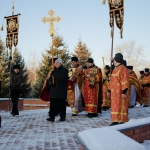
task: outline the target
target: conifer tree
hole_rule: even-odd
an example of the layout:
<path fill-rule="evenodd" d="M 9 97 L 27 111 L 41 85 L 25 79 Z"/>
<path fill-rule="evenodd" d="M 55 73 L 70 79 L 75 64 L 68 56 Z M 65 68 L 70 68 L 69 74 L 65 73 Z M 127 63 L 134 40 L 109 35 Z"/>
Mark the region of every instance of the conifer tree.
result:
<path fill-rule="evenodd" d="M 76 56 L 77 56 L 79 60 L 79 64 L 81 65 L 85 65 L 87 61 L 87 59 L 91 56 L 91 52 L 90 51 L 87 47 L 85 43 L 82 43 L 82 41 L 80 39 L 76 47 L 75 48 L 74 53 L 71 55 Z"/>
<path fill-rule="evenodd" d="M 10 77 L 9 76 L 9 72 L 7 70 L 8 65 L 7 56 L 7 51 L 5 45 L 4 47 L 4 43 L 0 38 L 0 75 L 1 87 L 0 98 L 8 97 L 9 95 L 9 81 Z"/>
<path fill-rule="evenodd" d="M 52 68 L 52 58 L 51 51 L 52 53 L 51 49 L 52 51 L 51 47 L 50 50 L 46 50 L 45 53 L 42 54 L 42 58 L 40 64 L 39 62 L 39 66 L 36 71 L 36 79 L 33 91 L 33 97 L 39 97 L 40 93 L 42 89 L 43 83 L 48 73 Z M 71 65 L 67 62 L 70 60 L 70 57 L 68 49 L 61 36 L 57 34 L 58 35 L 54 36 L 53 42 L 54 54 L 55 57 L 60 58 L 63 60 L 63 66 L 67 68 Z"/>
<path fill-rule="evenodd" d="M 20 65 L 20 72 L 21 72 L 23 76 L 22 80 L 22 84 L 20 93 L 20 97 L 27 98 L 25 97 L 30 97 L 31 88 L 31 84 L 28 79 L 28 75 L 26 66 L 25 65 L 24 59 L 21 54 L 17 48 L 15 48 L 13 55 L 13 65 L 17 64 Z"/>
<path fill-rule="evenodd" d="M 38 62 L 38 58 L 37 60 L 38 57 L 36 53 L 34 52 L 35 53 L 30 53 L 30 57 L 28 58 L 27 65 L 27 69 L 28 67 L 27 71 L 29 75 L 29 81 L 31 81 L 31 85 L 33 85 L 35 81 L 36 77 L 36 72 L 35 74 Z"/>

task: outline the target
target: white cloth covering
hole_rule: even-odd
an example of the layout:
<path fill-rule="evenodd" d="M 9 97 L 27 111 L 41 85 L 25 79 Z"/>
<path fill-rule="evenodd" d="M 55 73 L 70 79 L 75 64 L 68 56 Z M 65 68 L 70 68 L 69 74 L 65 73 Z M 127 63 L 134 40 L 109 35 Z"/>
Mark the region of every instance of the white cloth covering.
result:
<path fill-rule="evenodd" d="M 82 94 L 80 89 L 79 88 L 78 84 L 76 82 L 74 85 L 74 106 L 71 111 L 73 115 L 74 114 L 77 114 L 83 110 L 82 103 Z"/>

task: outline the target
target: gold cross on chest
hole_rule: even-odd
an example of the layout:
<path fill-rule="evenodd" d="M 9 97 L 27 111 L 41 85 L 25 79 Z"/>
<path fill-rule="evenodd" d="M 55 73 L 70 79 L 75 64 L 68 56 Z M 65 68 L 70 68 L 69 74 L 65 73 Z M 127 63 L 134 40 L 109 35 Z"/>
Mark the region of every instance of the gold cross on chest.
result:
<path fill-rule="evenodd" d="M 49 16 L 50 17 L 44 17 L 42 18 L 42 22 L 46 23 L 47 22 L 51 23 L 50 24 L 50 28 L 49 32 L 51 36 L 53 36 L 55 31 L 54 28 L 54 22 L 58 22 L 62 19 L 58 16 L 56 17 L 54 17 L 54 12 L 55 11 L 51 10 L 48 12 Z"/>

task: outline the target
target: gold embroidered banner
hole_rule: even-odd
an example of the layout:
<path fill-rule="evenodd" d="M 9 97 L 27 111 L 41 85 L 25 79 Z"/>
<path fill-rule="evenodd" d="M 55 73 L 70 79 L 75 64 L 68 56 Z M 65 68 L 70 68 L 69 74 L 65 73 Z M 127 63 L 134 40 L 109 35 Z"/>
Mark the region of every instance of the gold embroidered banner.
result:
<path fill-rule="evenodd" d="M 115 21 L 117 26 L 120 30 L 120 34 L 122 39 L 123 28 L 124 16 L 124 0 L 108 0 L 109 7 L 110 21 L 110 27 L 113 28 L 114 24 L 114 19 Z M 105 4 L 105 0 L 103 0 L 103 4 Z M 112 29 L 111 32 L 112 34 Z"/>
<path fill-rule="evenodd" d="M 6 24 L 7 32 L 6 43 L 6 47 L 10 49 L 12 49 L 13 44 L 15 47 L 16 47 L 18 43 L 18 36 L 19 26 L 18 15 L 14 15 L 14 16 L 5 17 L 6 19 Z"/>
<path fill-rule="evenodd" d="M 12 48 L 13 40 L 13 34 L 9 34 L 8 36 L 7 34 L 6 41 L 6 47 L 10 49 Z"/>

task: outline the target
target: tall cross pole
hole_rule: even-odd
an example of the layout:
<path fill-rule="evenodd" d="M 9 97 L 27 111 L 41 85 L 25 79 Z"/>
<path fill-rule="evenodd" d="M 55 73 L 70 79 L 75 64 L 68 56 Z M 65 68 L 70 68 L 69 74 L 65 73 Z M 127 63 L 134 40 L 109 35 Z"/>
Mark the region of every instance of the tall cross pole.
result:
<path fill-rule="evenodd" d="M 54 11 L 53 10 L 49 10 L 48 15 L 49 13 L 49 17 L 43 17 L 42 20 L 43 23 L 49 22 L 49 27 L 50 27 L 49 31 L 51 38 L 51 47 L 52 53 L 51 51 L 52 57 L 52 70 L 54 70 L 54 58 L 53 60 L 54 56 L 53 41 L 53 37 L 55 32 L 54 27 L 54 22 L 58 22 L 62 19 L 58 16 L 56 17 L 54 17 Z"/>
<path fill-rule="evenodd" d="M 108 0 L 109 10 L 110 19 L 109 23 L 111 28 L 111 34 L 112 40 L 111 44 L 112 42 L 111 47 L 111 57 L 113 56 L 113 52 L 114 38 L 114 23 L 116 22 L 117 27 L 120 29 L 120 34 L 122 39 L 123 28 L 124 18 L 124 0 Z M 106 2 L 106 0 L 103 0 L 102 4 L 105 4 Z M 112 60 L 111 61 L 111 65 L 109 66 L 112 66 Z M 111 73 L 112 71 L 112 67 L 111 68 Z"/>
<path fill-rule="evenodd" d="M 9 67 L 10 71 L 10 86 L 12 83 L 12 74 L 11 76 L 12 72 L 12 60 L 10 60 L 10 69 Z M 9 96 L 8 109 L 10 112 L 10 102 L 11 94 L 11 90 L 9 88 Z M 12 17 L 14 14 L 14 4 L 15 2 L 13 0 L 12 5 Z M 12 48 L 11 46 L 10 52 L 10 56 L 12 59 Z M 12 39 L 13 41 L 13 38 Z"/>
<path fill-rule="evenodd" d="M 110 19 L 111 20 L 109 21 L 113 23 L 111 33 L 111 39 L 112 37 L 111 46 L 111 54 L 110 67 L 110 73 L 112 73 L 112 62 L 113 54 L 114 40 L 114 17 Z M 113 14 L 114 16 L 114 11 Z"/>
<path fill-rule="evenodd" d="M 12 5 L 12 15 L 14 15 L 14 4 L 15 2 L 13 0 Z"/>

